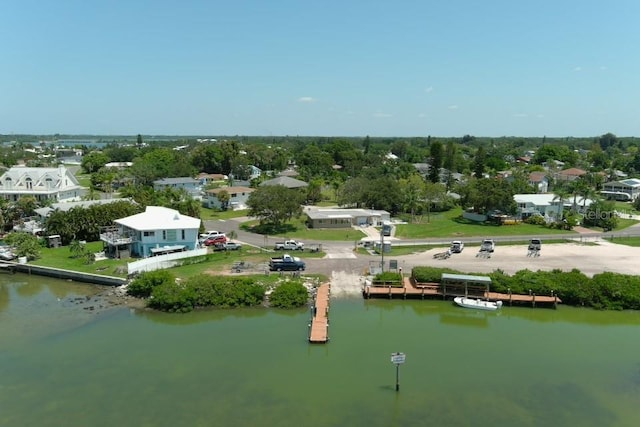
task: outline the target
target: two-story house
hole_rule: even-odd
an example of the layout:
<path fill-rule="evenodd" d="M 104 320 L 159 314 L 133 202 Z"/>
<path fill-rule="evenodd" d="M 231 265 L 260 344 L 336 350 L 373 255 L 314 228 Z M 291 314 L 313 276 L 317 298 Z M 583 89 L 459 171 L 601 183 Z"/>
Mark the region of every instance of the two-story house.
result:
<path fill-rule="evenodd" d="M 640 194 L 640 179 L 632 178 L 618 181 L 611 181 L 603 184 L 603 190 L 599 192 L 609 199 L 624 201 L 634 201 Z"/>
<path fill-rule="evenodd" d="M 105 247 L 105 252 L 111 256 L 122 257 L 132 256 L 144 258 L 151 256 L 174 252 L 196 249 L 198 244 L 198 233 L 201 221 L 200 219 L 181 214 L 176 210 L 164 207 L 152 206 L 147 206 L 144 212 L 120 219 L 114 221 L 115 226 L 106 229 L 99 235 Z"/>
<path fill-rule="evenodd" d="M 0 176 L 0 196 L 8 200 L 16 201 L 22 197 L 33 197 L 40 202 L 48 201 L 59 202 L 80 200 L 87 190 L 80 185 L 76 177 L 66 167 L 62 166 L 51 168 L 24 167 L 18 166 L 12 167 Z"/>

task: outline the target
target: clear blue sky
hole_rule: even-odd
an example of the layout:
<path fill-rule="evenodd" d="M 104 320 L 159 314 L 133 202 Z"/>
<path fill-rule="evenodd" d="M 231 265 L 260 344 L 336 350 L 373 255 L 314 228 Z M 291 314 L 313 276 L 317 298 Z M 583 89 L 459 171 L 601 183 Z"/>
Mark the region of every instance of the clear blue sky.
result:
<path fill-rule="evenodd" d="M 640 136 L 640 0 L 552 0 L 523 1 L 509 0 L 386 1 L 368 0 L 266 0 L 204 1 L 0 0 L 0 133 L 48 133 L 215 135 L 436 136 L 595 136 L 610 132 L 620 136 Z"/>

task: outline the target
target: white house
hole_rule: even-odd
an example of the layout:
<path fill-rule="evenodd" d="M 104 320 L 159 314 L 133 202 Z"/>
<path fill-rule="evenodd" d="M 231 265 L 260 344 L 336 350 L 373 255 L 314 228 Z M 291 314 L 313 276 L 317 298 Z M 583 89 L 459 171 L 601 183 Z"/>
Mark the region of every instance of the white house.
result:
<path fill-rule="evenodd" d="M 116 226 L 103 230 L 100 237 L 105 246 L 105 250 L 108 254 L 123 257 L 129 255 L 145 258 L 151 256 L 181 251 L 196 249 L 198 244 L 198 231 L 202 220 L 181 214 L 177 211 L 169 208 L 154 206 L 147 206 L 145 212 L 120 219 L 114 221 Z"/>
<path fill-rule="evenodd" d="M 252 188 L 241 186 L 233 186 L 229 187 L 221 187 L 205 191 L 205 196 L 203 200 L 203 205 L 208 208 L 222 209 L 222 203 L 218 200 L 218 196 L 222 191 L 226 191 L 230 196 L 227 208 L 233 210 L 246 208 L 246 204 L 250 194 L 255 190 Z"/>
<path fill-rule="evenodd" d="M 517 213 L 519 217 L 524 218 L 534 215 L 542 215 L 548 221 L 561 218 L 562 209 L 573 207 L 573 197 L 568 197 L 562 201 L 558 200 L 556 195 L 551 193 L 544 194 L 517 194 L 513 196 L 517 206 Z M 589 199 L 584 199 L 579 196 L 576 200 L 576 208 L 580 210 L 584 207 L 590 206 L 593 201 Z"/>
<path fill-rule="evenodd" d="M 610 199 L 625 201 L 634 201 L 640 194 L 640 179 L 632 178 L 619 181 L 611 181 L 603 184 L 603 189 L 600 193 Z"/>
<path fill-rule="evenodd" d="M 65 167 L 61 165 L 59 167 L 53 168 L 48 168 L 26 167 L 15 166 L 4 172 L 0 178 L 0 197 L 16 202 L 19 198 L 27 196 L 32 197 L 39 201 L 45 201 L 50 200 L 56 202 L 73 201 L 80 200 L 87 190 L 80 185 L 76 177 Z"/>
<path fill-rule="evenodd" d="M 386 221 L 390 221 L 390 213 L 383 210 L 355 209 L 328 208 L 308 207 L 305 211 L 309 228 L 350 228 L 353 226 L 380 226 Z"/>
<path fill-rule="evenodd" d="M 535 215 L 541 215 L 547 219 L 560 218 L 563 207 L 561 202 L 558 199 L 554 200 L 555 195 L 548 193 L 546 194 L 517 194 L 513 196 L 517 206 L 517 214 L 522 218 L 526 218 Z"/>

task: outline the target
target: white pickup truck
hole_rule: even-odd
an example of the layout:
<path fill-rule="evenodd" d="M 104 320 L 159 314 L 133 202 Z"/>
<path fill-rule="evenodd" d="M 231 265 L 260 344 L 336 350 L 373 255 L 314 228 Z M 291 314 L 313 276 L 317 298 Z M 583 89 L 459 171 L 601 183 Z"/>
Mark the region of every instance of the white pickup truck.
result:
<path fill-rule="evenodd" d="M 298 250 L 303 251 L 304 249 L 304 243 L 294 240 L 287 240 L 287 241 L 275 243 L 274 250 L 285 250 L 289 251 L 294 250 Z"/>

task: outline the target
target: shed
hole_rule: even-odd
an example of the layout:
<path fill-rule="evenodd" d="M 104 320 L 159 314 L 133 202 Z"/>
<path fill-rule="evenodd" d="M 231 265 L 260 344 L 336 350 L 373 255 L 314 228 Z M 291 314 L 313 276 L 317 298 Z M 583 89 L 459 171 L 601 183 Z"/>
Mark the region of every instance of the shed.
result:
<path fill-rule="evenodd" d="M 468 296 L 482 297 L 483 299 L 488 294 L 491 283 L 491 278 L 487 276 L 480 276 L 460 274 L 443 273 L 441 277 L 441 285 L 443 289 L 443 295 Z"/>

